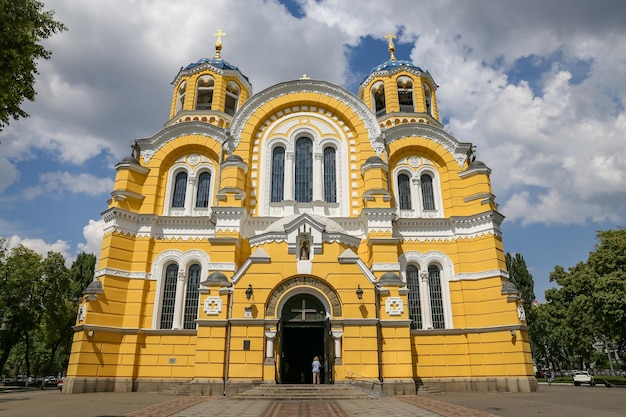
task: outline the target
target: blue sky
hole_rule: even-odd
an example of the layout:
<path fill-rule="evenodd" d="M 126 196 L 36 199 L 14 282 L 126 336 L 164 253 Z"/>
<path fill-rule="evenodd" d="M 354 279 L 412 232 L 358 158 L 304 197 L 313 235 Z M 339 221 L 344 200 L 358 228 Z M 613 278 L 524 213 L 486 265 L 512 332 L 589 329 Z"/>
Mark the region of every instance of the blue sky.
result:
<path fill-rule="evenodd" d="M 214 54 L 214 31 L 225 30 L 223 57 L 250 78 L 255 92 L 306 73 L 312 78 L 333 82 L 353 91 L 373 67 L 389 58 L 383 36 L 390 31 L 398 35 L 395 54 L 429 71 L 439 86 L 436 94 L 445 129 L 461 141 L 477 144 L 478 158 L 490 167 L 493 190 L 505 220 L 503 227 L 504 251 L 522 253 L 534 278 L 537 297 L 542 301 L 550 273 L 557 264 L 567 268 L 587 259 L 595 244 L 595 232 L 626 224 L 626 112 L 624 108 L 626 61 L 626 3 L 615 0 L 571 0 L 567 2 L 535 0 L 521 2 L 400 0 L 348 2 L 340 0 L 275 1 L 271 0 L 181 0 L 75 2 L 70 0 L 49 0 L 44 2 L 70 30 L 45 42 L 53 52 L 52 60 L 40 62 L 36 102 L 24 104 L 31 117 L 14 122 L 0 134 L 0 236 L 9 237 L 12 245 L 21 243 L 43 254 L 52 249 L 63 253 L 70 263 L 81 250 L 98 254 L 102 230 L 100 213 L 105 210 L 115 175 L 114 164 L 129 154 L 131 140 L 154 135 L 168 119 L 172 89 L 170 84 L 180 67 Z"/>

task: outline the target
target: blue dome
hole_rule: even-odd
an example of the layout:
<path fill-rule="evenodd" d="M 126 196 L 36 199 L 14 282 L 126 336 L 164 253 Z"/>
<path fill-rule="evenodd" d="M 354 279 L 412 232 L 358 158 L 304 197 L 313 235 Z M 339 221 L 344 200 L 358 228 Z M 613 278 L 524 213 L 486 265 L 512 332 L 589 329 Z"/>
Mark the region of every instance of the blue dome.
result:
<path fill-rule="evenodd" d="M 219 69 L 226 70 L 233 70 L 239 72 L 249 83 L 249 79 L 241 72 L 237 66 L 231 64 L 224 60 L 220 58 L 203 58 L 195 62 L 190 64 L 183 69 L 188 70 L 200 65 L 207 64 L 207 63 Z"/>
<path fill-rule="evenodd" d="M 406 66 L 417 70 L 421 72 L 424 72 L 420 67 L 416 66 L 411 62 L 406 60 L 389 60 L 373 68 L 370 73 L 382 71 L 391 69 L 403 66 Z"/>

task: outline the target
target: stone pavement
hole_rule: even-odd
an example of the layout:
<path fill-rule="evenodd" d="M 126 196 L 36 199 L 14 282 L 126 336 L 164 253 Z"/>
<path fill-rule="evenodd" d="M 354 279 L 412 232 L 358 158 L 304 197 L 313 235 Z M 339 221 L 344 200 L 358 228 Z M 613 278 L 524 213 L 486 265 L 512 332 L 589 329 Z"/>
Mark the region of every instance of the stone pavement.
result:
<path fill-rule="evenodd" d="M 375 416 L 394 417 L 441 417 L 523 417 L 536 416 L 565 417 L 623 417 L 626 409 L 626 389 L 591 387 L 553 386 L 541 385 L 538 393 L 447 393 L 436 395 L 399 396 L 365 400 L 304 401 L 240 400 L 218 397 L 198 397 L 180 396 L 152 393 L 116 393 L 62 394 L 55 390 L 37 390 L 17 392 L 0 392 L 0 417 L 6 417 L 209 417 L 213 416 L 226 417 L 342 417 L 346 416 L 363 417 Z"/>

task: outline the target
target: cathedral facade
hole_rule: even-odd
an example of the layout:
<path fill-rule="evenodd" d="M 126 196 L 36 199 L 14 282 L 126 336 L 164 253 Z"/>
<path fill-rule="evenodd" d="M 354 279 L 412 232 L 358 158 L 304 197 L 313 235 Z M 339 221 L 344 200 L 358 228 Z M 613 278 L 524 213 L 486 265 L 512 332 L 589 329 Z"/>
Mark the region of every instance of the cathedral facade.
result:
<path fill-rule="evenodd" d="M 156 135 L 132 142 L 132 154 L 117 164 L 115 186 L 103 216 L 105 231 L 96 276 L 81 300 L 64 392 L 185 390 L 196 395 L 229 395 L 259 384 L 311 383 L 311 361 L 320 357 L 322 383 L 362 383 L 391 394 L 413 394 L 424 386 L 453 391 L 536 391 L 525 316 L 518 291 L 507 279 L 500 225 L 503 221 L 490 186 L 490 168 L 476 159 L 475 147 L 448 134 L 440 121 L 435 82 L 430 74 L 408 61 L 396 59 L 392 36 L 388 36 L 390 59 L 374 68 L 354 94 L 341 87 L 305 76 L 270 87 L 254 95 L 247 76 L 222 58 L 220 30 L 214 58 L 204 58 L 181 69 L 175 79 L 169 120 Z"/>

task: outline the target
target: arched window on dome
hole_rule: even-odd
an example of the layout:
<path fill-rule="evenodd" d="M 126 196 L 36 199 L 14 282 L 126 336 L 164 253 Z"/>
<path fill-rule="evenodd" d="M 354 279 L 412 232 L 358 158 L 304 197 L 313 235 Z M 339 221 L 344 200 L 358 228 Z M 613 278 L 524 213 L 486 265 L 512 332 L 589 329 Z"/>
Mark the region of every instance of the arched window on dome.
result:
<path fill-rule="evenodd" d="M 160 329 L 171 329 L 173 325 L 175 309 L 176 292 L 178 273 L 178 265 L 175 263 L 170 263 L 165 270 L 165 278 L 163 288 L 163 292 L 161 310 Z"/>
<path fill-rule="evenodd" d="M 399 77 L 397 82 L 398 98 L 401 112 L 414 112 L 413 89 L 413 83 L 410 77 L 406 76 Z"/>
<path fill-rule="evenodd" d="M 176 113 L 180 112 L 183 108 L 185 99 L 186 87 L 186 81 L 183 81 L 180 85 L 177 91 L 176 112 Z"/>
<path fill-rule="evenodd" d="M 172 207 L 177 208 L 181 208 L 185 206 L 185 202 L 187 182 L 188 175 L 186 171 L 181 171 L 176 175 L 173 195 L 172 202 Z"/>
<path fill-rule="evenodd" d="M 198 79 L 196 98 L 196 110 L 211 110 L 212 106 L 213 97 L 214 89 L 214 78 L 208 75 L 204 75 Z"/>
<path fill-rule="evenodd" d="M 426 112 L 431 115 L 433 114 L 432 111 L 432 91 L 429 85 L 425 83 L 424 82 L 423 89 L 424 87 L 425 100 Z"/>
<path fill-rule="evenodd" d="M 428 174 L 422 174 L 420 177 L 421 188 L 422 196 L 423 210 L 435 211 L 435 202 L 433 186 L 433 181 L 432 177 Z"/>
<path fill-rule="evenodd" d="M 428 268 L 428 281 L 430 302 L 431 318 L 432 328 L 437 329 L 445 329 L 445 317 L 443 301 L 441 277 L 440 268 L 434 265 L 430 265 Z"/>
<path fill-rule="evenodd" d="M 408 296 L 408 303 L 409 317 L 411 321 L 411 329 L 423 329 L 420 294 L 420 290 L 419 269 L 414 265 L 408 265 L 406 269 L 406 280 L 409 291 Z"/>
<path fill-rule="evenodd" d="M 375 115 L 378 117 L 382 116 L 386 114 L 386 108 L 385 97 L 384 84 L 382 81 L 378 81 L 373 85 L 372 90 L 372 99 Z"/>
<path fill-rule="evenodd" d="M 336 154 L 335 148 L 329 146 L 324 148 L 323 157 L 324 187 L 324 201 L 334 203 L 337 201 L 337 195 Z"/>
<path fill-rule="evenodd" d="M 295 164 L 294 187 L 294 197 L 297 202 L 312 202 L 313 186 L 312 139 L 305 137 L 301 137 L 296 140 L 295 151 Z"/>
<path fill-rule="evenodd" d="M 226 88 L 225 110 L 224 110 L 226 114 L 233 116 L 237 110 L 239 97 L 240 93 L 240 89 L 238 85 L 233 81 L 229 81 Z"/>
<path fill-rule="evenodd" d="M 211 177 L 211 173 L 207 171 L 200 173 L 198 180 L 198 185 L 196 195 L 196 202 L 195 204 L 196 208 L 207 208 L 209 204 L 210 191 Z"/>
<path fill-rule="evenodd" d="M 185 293 L 185 301 L 184 314 L 183 329 L 196 329 L 196 321 L 198 314 L 201 267 L 199 264 L 192 264 L 189 268 L 187 283 L 187 287 Z"/>
<path fill-rule="evenodd" d="M 285 150 L 283 147 L 277 146 L 272 151 L 271 181 L 271 202 L 279 202 L 283 201 L 284 197 Z"/>
<path fill-rule="evenodd" d="M 411 190 L 410 179 L 408 175 L 404 173 L 400 173 L 397 178 L 398 182 L 398 186 L 399 206 L 401 210 L 412 210 L 411 197 Z"/>

